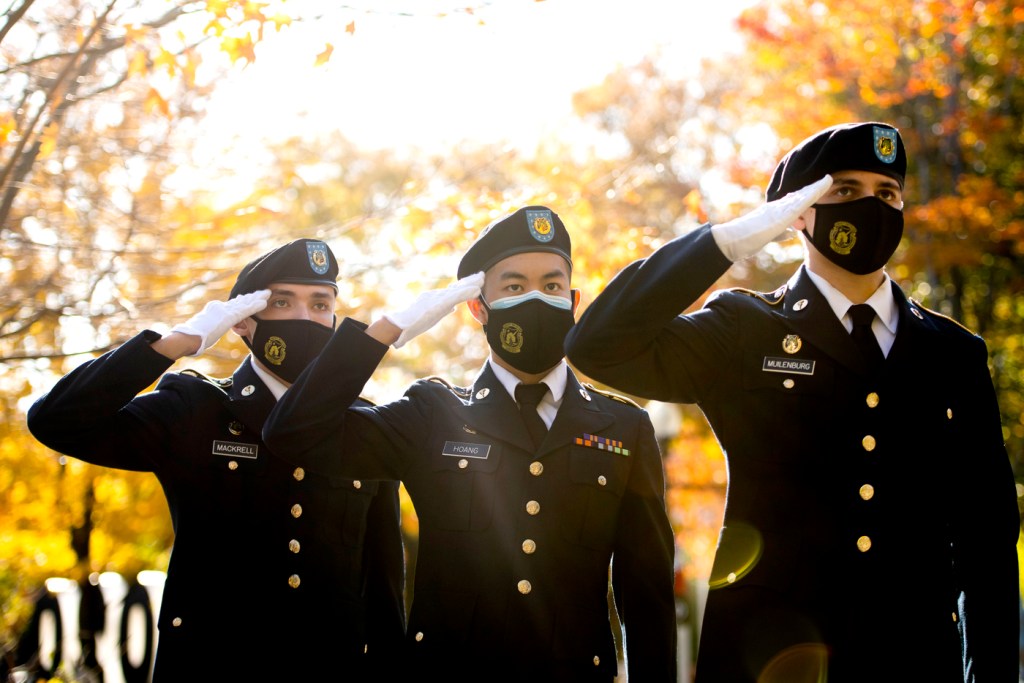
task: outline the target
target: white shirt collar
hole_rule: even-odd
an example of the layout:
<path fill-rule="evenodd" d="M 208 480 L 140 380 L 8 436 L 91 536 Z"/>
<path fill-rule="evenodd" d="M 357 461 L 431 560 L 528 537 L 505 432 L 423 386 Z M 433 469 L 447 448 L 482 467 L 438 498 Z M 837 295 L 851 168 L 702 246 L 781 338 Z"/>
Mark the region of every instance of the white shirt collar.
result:
<path fill-rule="evenodd" d="M 566 362 L 564 358 L 541 380 L 549 387 L 549 391 L 540 404 L 549 403 L 556 407 L 560 405 L 567 383 Z M 514 400 L 516 386 L 522 382 L 506 369 L 502 367 L 489 358 L 488 363 L 498 379 Z"/>
<path fill-rule="evenodd" d="M 288 388 L 281 380 L 260 366 L 260 364 L 250 357 L 250 362 L 253 369 L 256 374 L 264 383 L 274 396 L 278 401 Z"/>
<path fill-rule="evenodd" d="M 883 272 L 883 281 L 866 302 L 875 310 L 878 319 L 891 335 L 895 335 L 898 323 L 898 313 L 891 287 L 891 279 L 888 274 Z M 839 320 L 845 325 L 848 331 L 852 329 L 852 324 L 847 315 L 847 310 L 854 304 L 848 298 L 821 276 L 802 266 L 807 275 L 822 294 Z"/>

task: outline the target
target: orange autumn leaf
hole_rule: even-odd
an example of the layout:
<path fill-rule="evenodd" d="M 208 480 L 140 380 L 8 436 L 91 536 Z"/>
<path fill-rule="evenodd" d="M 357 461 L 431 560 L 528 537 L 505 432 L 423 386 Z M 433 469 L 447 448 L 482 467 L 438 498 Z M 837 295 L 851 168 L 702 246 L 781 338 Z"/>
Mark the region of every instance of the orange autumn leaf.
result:
<path fill-rule="evenodd" d="M 333 52 L 334 47 L 331 43 L 327 43 L 323 51 L 320 52 L 316 57 L 314 66 L 321 66 L 329 61 Z"/>

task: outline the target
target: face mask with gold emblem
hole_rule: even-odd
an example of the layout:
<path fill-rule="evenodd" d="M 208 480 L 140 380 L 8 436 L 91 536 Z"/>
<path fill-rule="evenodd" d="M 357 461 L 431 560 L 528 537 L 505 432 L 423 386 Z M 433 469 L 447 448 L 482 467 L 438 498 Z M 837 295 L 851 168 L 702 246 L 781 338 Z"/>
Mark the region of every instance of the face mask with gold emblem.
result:
<path fill-rule="evenodd" d="M 536 290 L 524 294 L 495 300 L 489 305 L 483 302 L 488 311 L 488 323 L 483 326 L 492 351 L 514 368 L 530 374 L 537 374 L 550 369 L 560 361 L 564 355 L 563 347 L 566 335 L 575 323 L 572 308 L 573 300 L 562 297 L 549 295 Z"/>
<path fill-rule="evenodd" d="M 302 319 L 266 320 L 252 316 L 257 323 L 252 342 L 245 338 L 245 342 L 257 359 L 268 369 L 285 382 L 294 383 L 303 370 L 317 357 L 331 337 L 332 329 L 315 321 Z"/>
<path fill-rule="evenodd" d="M 830 204 L 815 204 L 814 232 L 813 236 L 803 231 L 815 248 L 830 261 L 849 272 L 861 275 L 871 273 L 883 267 L 895 251 L 903 234 L 904 222 L 903 212 L 875 197 L 865 197 L 854 201 Z"/>

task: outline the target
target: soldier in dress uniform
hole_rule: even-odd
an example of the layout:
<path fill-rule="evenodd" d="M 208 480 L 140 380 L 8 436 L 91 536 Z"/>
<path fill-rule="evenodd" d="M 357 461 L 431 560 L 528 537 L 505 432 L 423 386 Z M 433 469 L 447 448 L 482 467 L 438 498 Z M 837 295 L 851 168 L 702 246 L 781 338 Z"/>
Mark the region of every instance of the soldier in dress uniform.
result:
<path fill-rule="evenodd" d="M 397 484 L 344 477 L 329 461 L 319 468 L 268 448 L 261 436 L 264 421 L 279 397 L 321 350 L 335 327 L 338 263 L 325 241 L 299 238 L 261 256 L 243 268 L 226 302 L 210 301 L 201 312 L 163 336 L 147 329 L 118 348 L 72 370 L 30 408 L 27 425 L 37 439 L 56 451 L 102 466 L 155 473 L 162 486 L 170 509 L 175 538 L 161 604 L 153 681 L 362 680 L 392 670 L 404 639 L 404 553 L 400 532 Z M 230 329 L 242 337 L 252 352 L 229 378 L 215 379 L 191 370 L 166 372 L 177 359 L 201 354 Z"/>
<path fill-rule="evenodd" d="M 898 130 L 882 122 L 860 122 L 830 127 L 806 139 L 780 161 L 767 190 L 767 203 L 732 222 L 702 226 L 623 269 L 589 307 L 567 338 L 567 357 L 588 376 L 639 397 L 700 405 L 727 457 L 729 479 L 724 522 L 714 563 L 696 665 L 698 683 L 896 681 L 1014 681 L 1017 674 L 1017 510 L 1014 482 L 1004 444 L 985 342 L 959 324 L 907 297 L 883 269 L 902 237 L 906 154 Z M 736 261 L 753 255 L 791 226 L 799 230 L 807 252 L 801 267 L 783 287 L 767 293 L 736 289 L 714 293 L 697 312 L 681 315 Z M 856 304 L 868 304 L 863 328 L 859 328 Z"/>
<path fill-rule="evenodd" d="M 618 667 L 609 609 L 609 575 L 625 635 L 629 679 L 635 682 L 676 680 L 673 574 L 674 541 L 665 506 L 665 484 L 659 450 L 648 414 L 634 402 L 580 383 L 564 361 L 563 338 L 573 324 L 578 293 L 570 289 L 571 237 L 559 217 L 547 207 L 528 206 L 501 218 L 487 227 L 460 261 L 457 283 L 419 295 L 409 307 L 365 325 L 345 319 L 321 355 L 286 394 L 268 420 L 263 436 L 272 447 L 343 461 L 351 475 L 402 480 L 418 513 L 420 540 L 407 638 L 410 680 L 564 682 L 614 680 Z M 492 352 L 471 387 L 454 386 L 436 376 L 413 383 L 400 400 L 368 408 L 348 407 L 392 344 L 397 348 L 435 324 L 464 300 L 483 327 Z M 521 387 L 539 387 L 543 395 L 521 413 L 516 400 Z"/>

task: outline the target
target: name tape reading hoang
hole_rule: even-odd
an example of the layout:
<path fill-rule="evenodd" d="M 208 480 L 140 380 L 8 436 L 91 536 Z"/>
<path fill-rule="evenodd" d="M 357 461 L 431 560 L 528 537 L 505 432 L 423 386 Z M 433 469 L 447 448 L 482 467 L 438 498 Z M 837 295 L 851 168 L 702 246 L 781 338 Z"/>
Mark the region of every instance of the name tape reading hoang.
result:
<path fill-rule="evenodd" d="M 455 457 L 464 457 L 484 459 L 488 458 L 490 448 L 490 444 L 479 444 L 464 442 L 446 441 L 441 455 Z"/>
<path fill-rule="evenodd" d="M 258 445 L 256 444 L 234 442 L 215 440 L 213 443 L 213 448 L 212 453 L 216 455 L 256 459 L 258 452 Z"/>

